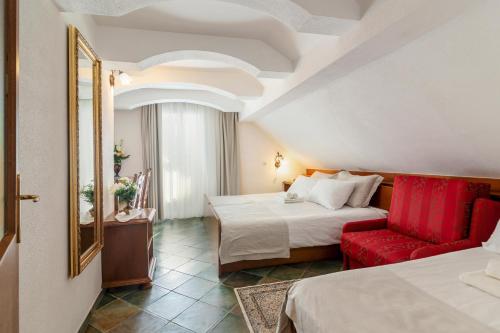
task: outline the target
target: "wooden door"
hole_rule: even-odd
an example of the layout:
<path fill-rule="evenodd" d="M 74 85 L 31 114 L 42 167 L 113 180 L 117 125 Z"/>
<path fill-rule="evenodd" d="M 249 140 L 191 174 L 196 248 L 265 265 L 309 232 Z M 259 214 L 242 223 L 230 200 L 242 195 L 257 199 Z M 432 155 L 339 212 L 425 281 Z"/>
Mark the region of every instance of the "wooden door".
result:
<path fill-rule="evenodd" d="M 1 74 L 0 85 L 1 89 L 0 100 L 0 332 L 15 333 L 19 331 L 19 268 L 18 245 L 19 238 L 18 225 L 18 193 L 16 165 L 17 156 L 16 149 L 16 131 L 18 84 L 18 5 L 17 0 L 0 0 L 0 31 L 0 70 Z"/>

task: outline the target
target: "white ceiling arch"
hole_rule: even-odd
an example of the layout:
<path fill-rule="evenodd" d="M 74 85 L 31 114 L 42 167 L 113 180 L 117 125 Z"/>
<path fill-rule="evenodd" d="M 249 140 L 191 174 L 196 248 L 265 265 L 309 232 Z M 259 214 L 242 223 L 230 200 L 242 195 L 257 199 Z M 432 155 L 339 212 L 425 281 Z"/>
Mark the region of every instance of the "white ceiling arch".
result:
<path fill-rule="evenodd" d="M 157 66 L 157 67 L 142 71 L 133 76 L 131 84 L 123 86 L 119 84 L 119 79 L 115 87 L 115 96 L 129 91 L 146 88 L 179 89 L 190 89 L 211 91 L 215 93 L 233 98 L 252 99 L 262 96 L 264 88 L 262 84 L 254 77 L 244 72 L 230 68 L 224 69 L 205 69 L 175 68 L 164 66 Z"/>
<path fill-rule="evenodd" d="M 252 75 L 253 76 L 257 77 L 261 71 L 261 70 L 254 65 L 246 61 L 236 57 L 218 52 L 199 50 L 175 50 L 152 56 L 143 60 L 138 63 L 139 68 L 144 70 L 157 65 L 183 60 L 196 60 L 218 62 L 239 69 Z"/>
<path fill-rule="evenodd" d="M 199 90 L 171 89 L 150 89 L 146 88 L 128 92 L 115 97 L 115 109 L 124 110 L 131 110 L 146 105 L 159 103 L 178 102 L 186 102 L 208 106 L 225 112 L 239 112 L 243 111 L 244 103 L 238 100 L 212 92 Z"/>
<path fill-rule="evenodd" d="M 283 78 L 294 72 L 294 66 L 292 61 L 267 44 L 259 40 L 251 39 L 214 36 L 133 29 L 117 27 L 100 26 L 97 38 L 97 48 L 101 57 L 106 60 L 141 64 L 142 69 L 164 62 L 189 59 L 190 60 L 213 60 L 227 63 L 258 77 L 271 78 Z"/>
<path fill-rule="evenodd" d="M 298 32 L 321 34 L 332 34 L 337 35 L 345 31 L 358 22 L 359 17 L 349 18 L 341 18 L 330 16 L 316 15 L 312 14 L 302 6 L 291 0 L 204 0 L 208 2 L 212 2 L 216 1 L 229 3 L 245 7 L 268 14 Z M 142 8 L 171 0 L 116 0 L 112 1 L 92 0 L 83 1 L 79 0 L 55 0 L 56 2 L 63 11 L 74 12 L 97 15 L 114 16 L 121 16 L 131 12 Z M 349 5 L 356 0 L 343 0 L 341 1 Z"/>

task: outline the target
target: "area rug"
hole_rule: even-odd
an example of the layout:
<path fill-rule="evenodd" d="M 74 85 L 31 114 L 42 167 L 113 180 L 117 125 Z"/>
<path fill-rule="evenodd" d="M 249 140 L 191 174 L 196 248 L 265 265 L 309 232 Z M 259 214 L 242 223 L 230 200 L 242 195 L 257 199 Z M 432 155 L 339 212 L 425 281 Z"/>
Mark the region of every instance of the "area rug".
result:
<path fill-rule="evenodd" d="M 286 294 L 291 285 L 298 280 L 287 281 L 260 285 L 240 288 L 236 288 L 235 291 L 238 301 L 245 318 L 248 327 L 251 333 L 275 333 L 278 323 L 279 317 Z"/>

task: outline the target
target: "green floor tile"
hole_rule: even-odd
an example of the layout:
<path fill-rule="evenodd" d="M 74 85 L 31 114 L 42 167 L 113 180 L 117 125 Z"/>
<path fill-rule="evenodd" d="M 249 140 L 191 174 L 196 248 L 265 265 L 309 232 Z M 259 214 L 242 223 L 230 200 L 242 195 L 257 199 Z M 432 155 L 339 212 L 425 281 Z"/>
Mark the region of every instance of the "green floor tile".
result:
<path fill-rule="evenodd" d="M 122 299 L 138 307 L 143 308 L 151 304 L 160 298 L 164 296 L 169 293 L 169 290 L 153 284 L 152 288 L 147 289 L 139 290 L 128 295 Z"/>
<path fill-rule="evenodd" d="M 167 324 L 167 321 L 153 315 L 144 312 L 138 314 L 129 318 L 119 325 L 110 331 L 109 333 L 130 333 L 149 332 L 151 333 L 156 332 Z"/>
<path fill-rule="evenodd" d="M 218 285 L 213 288 L 205 295 L 200 299 L 203 302 L 212 305 L 224 308 L 230 310 L 237 302 L 237 300 L 233 288 L 227 287 L 223 285 Z"/>
<path fill-rule="evenodd" d="M 200 302 L 198 302 L 192 306 L 178 316 L 172 321 L 175 323 L 196 332 L 205 332 L 208 330 L 221 320 L 225 315 L 226 311 L 220 308 Z"/>
<path fill-rule="evenodd" d="M 225 318 L 214 327 L 210 332 L 213 333 L 248 333 L 249 331 L 246 324 L 244 318 L 240 317 L 230 314 L 228 314 Z"/>

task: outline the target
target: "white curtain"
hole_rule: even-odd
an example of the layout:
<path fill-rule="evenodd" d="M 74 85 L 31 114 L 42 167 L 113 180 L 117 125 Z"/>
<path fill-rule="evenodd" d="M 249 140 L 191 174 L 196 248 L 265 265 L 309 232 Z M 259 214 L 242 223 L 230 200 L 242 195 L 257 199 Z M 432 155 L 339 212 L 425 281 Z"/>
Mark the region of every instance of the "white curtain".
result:
<path fill-rule="evenodd" d="M 162 113 L 161 122 L 161 154 L 163 177 L 162 176 L 163 212 L 166 218 L 186 218 L 203 216 L 205 199 L 204 195 L 216 195 L 217 191 L 216 166 L 216 155 L 217 140 L 216 133 L 218 126 L 218 111 L 209 107 L 186 103 L 167 103 L 159 105 Z"/>

